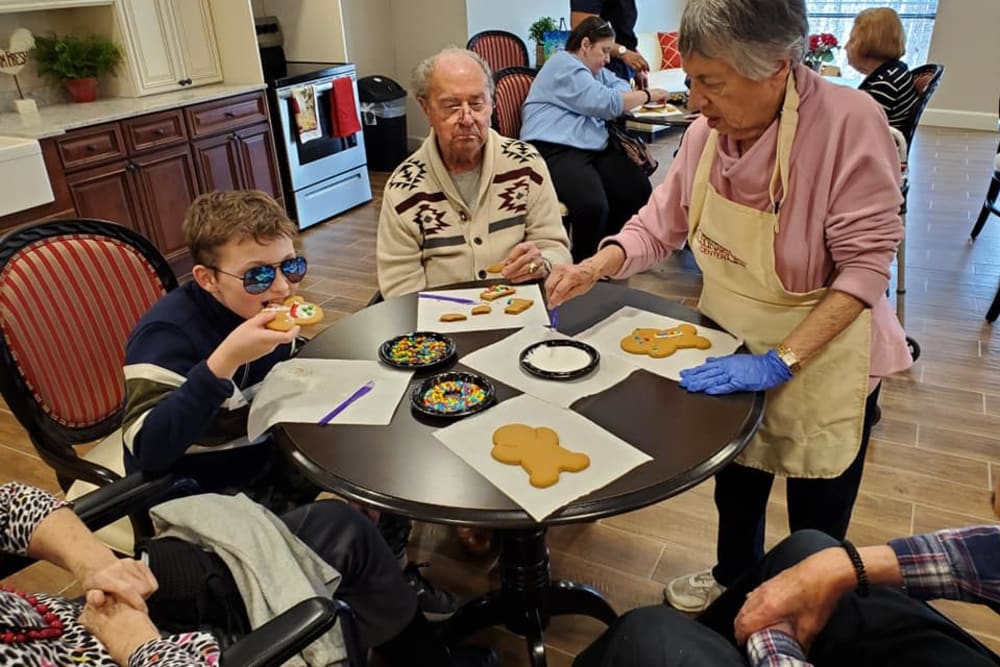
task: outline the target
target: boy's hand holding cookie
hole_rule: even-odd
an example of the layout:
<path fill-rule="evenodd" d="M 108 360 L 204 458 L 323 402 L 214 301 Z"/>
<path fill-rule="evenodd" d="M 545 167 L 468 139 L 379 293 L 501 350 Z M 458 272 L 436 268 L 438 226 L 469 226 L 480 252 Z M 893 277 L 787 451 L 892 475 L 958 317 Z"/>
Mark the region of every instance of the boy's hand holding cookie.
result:
<path fill-rule="evenodd" d="M 297 325 L 286 331 L 277 331 L 266 326 L 279 315 L 276 311 L 264 310 L 253 317 L 245 321 L 230 333 L 208 358 L 207 365 L 216 377 L 230 380 L 240 366 L 267 355 L 280 345 L 292 343 L 302 328 Z"/>
<path fill-rule="evenodd" d="M 514 247 L 504 262 L 502 273 L 505 280 L 514 283 L 522 283 L 527 281 L 544 279 L 548 274 L 548 266 L 539 249 L 533 242 L 527 241 L 518 244 Z"/>

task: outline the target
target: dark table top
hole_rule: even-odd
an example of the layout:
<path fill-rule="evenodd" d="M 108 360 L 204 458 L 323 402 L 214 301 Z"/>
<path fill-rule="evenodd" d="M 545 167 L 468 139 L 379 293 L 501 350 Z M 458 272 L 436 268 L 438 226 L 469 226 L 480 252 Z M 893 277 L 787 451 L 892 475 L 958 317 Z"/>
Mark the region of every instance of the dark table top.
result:
<path fill-rule="evenodd" d="M 417 414 L 410 408 L 409 391 L 428 374 L 417 373 L 388 426 L 284 424 L 277 431 L 278 440 L 307 476 L 322 487 L 363 504 L 428 521 L 509 528 L 536 526 L 535 520 L 433 436 L 432 432 L 453 422 Z M 715 397 L 688 393 L 674 382 L 640 369 L 622 382 L 598 394 L 578 399 L 571 408 L 654 458 L 611 483 L 547 517 L 545 524 L 587 521 L 632 510 L 663 500 L 703 481 L 734 458 L 749 441 L 760 422 L 764 404 L 763 393 Z M 301 350 L 302 358 L 377 359 L 377 347 L 386 339 L 415 329 L 417 321 L 417 295 L 408 295 L 371 306 L 332 325 Z M 708 326 L 711 322 L 692 309 L 645 292 L 610 283 L 599 283 L 594 289 L 560 307 L 559 330 L 568 335 L 579 333 L 627 305 Z M 514 333 L 513 329 L 448 334 L 457 342 L 459 361 L 451 369 L 470 370 L 460 363 L 462 356 Z M 496 381 L 498 402 L 522 393 Z"/>

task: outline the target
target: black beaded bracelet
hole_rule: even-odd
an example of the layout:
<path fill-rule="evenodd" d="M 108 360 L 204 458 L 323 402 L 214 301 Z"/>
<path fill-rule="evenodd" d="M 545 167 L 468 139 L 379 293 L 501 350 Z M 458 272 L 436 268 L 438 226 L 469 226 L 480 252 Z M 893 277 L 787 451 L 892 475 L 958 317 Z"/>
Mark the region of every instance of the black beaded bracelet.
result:
<path fill-rule="evenodd" d="M 651 95 L 649 91 L 650 90 L 644 90 L 641 92 L 644 92 L 646 96 L 646 104 L 649 104 L 651 101 Z"/>
<path fill-rule="evenodd" d="M 868 597 L 870 590 L 870 585 L 867 573 L 862 559 L 858 551 L 851 541 L 845 539 L 841 541 L 841 545 L 847 553 L 851 561 L 854 568 L 858 584 L 855 593 L 861 597 Z"/>

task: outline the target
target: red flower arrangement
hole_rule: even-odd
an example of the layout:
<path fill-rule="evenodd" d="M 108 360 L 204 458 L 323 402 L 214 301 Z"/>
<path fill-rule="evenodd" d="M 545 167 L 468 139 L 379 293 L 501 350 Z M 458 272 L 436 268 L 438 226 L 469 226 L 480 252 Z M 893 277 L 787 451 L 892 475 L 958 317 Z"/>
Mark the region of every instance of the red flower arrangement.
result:
<path fill-rule="evenodd" d="M 804 57 L 804 61 L 806 65 L 816 69 L 823 63 L 828 63 L 833 61 L 834 57 L 833 51 L 839 47 L 839 43 L 835 35 L 828 33 L 811 34 L 809 37 L 808 49 Z"/>

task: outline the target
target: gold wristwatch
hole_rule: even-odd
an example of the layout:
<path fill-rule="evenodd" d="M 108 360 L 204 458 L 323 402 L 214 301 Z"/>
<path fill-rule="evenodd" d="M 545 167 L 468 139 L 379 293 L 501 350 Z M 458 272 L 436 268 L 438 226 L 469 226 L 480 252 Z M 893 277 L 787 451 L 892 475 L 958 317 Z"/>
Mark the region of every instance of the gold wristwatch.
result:
<path fill-rule="evenodd" d="M 801 369 L 801 362 L 795 353 L 785 344 L 778 344 L 775 348 L 776 353 L 780 359 L 788 368 L 793 375 L 798 373 Z"/>

